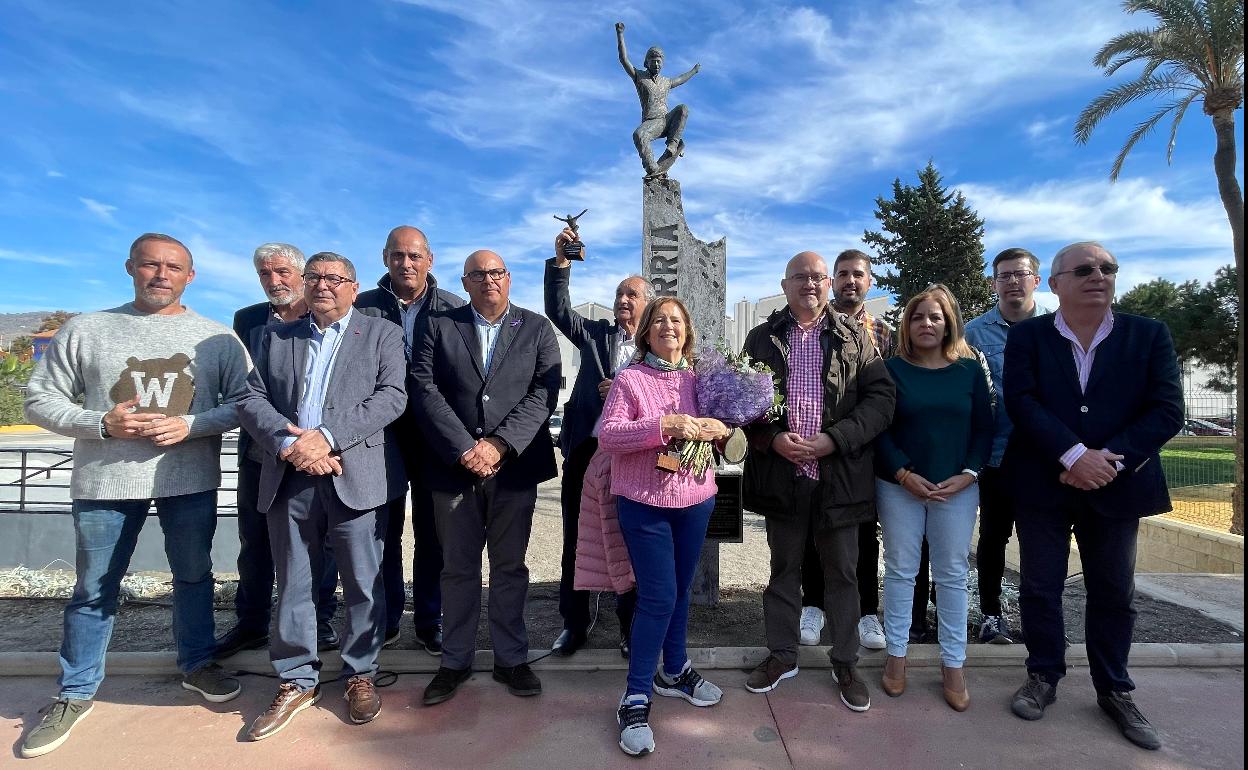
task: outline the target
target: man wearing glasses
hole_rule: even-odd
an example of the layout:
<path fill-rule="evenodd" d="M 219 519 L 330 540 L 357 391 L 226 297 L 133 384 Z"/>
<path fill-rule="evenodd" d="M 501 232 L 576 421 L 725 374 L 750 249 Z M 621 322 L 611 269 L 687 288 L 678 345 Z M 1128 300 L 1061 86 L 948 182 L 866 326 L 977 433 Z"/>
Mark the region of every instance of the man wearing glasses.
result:
<path fill-rule="evenodd" d="M 1071 533 L 1077 539 L 1087 596 L 1086 644 L 1098 705 L 1111 717 L 1128 740 L 1146 749 L 1160 748 L 1160 737 L 1132 700 L 1133 683 L 1126 669 L 1135 619 L 1133 578 L 1139 518 L 1172 510 L 1158 451 L 1182 427 L 1183 405 L 1178 365 L 1168 329 L 1158 321 L 1112 311 L 1118 262 L 1102 245 L 1084 241 L 1060 249 L 1053 261 L 1049 285 L 1060 301 L 1058 312 L 1019 322 L 1010 332 L 1005 350 L 1004 396 L 1014 429 L 1002 463 L 1013 490 L 1026 490 L 1014 499 L 1021 554 L 1021 612 L 1026 635 L 1028 680 L 1015 694 L 1011 708 L 1018 717 L 1036 721 L 1056 698 L 1056 685 L 1066 672 L 1062 601 Z"/>
<path fill-rule="evenodd" d="M 1000 467 L 1012 426 L 1005 409 L 997 408 L 995 415 L 995 429 L 992 453 L 979 478 L 980 498 L 979 538 L 976 551 L 980 605 L 983 617 L 979 633 L 980 643 L 1013 644 L 1005 612 L 1000 600 L 1006 548 L 1014 526 L 1013 491 L 1003 478 Z M 966 342 L 983 353 L 987 360 L 993 383 L 1000 400 L 1003 386 L 1004 353 L 1008 334 L 1014 323 L 1050 312 L 1036 303 L 1034 294 L 1040 282 L 1038 257 L 1023 248 L 1008 248 L 997 254 L 993 261 L 992 289 L 998 297 L 998 304 L 966 324 Z"/>
<path fill-rule="evenodd" d="M 327 541 L 337 560 L 343 588 L 346 622 L 340 645 L 349 717 L 357 725 L 373 720 L 382 706 L 373 681 L 382 641 L 384 598 L 381 565 L 389 502 L 407 491 L 403 462 L 391 425 L 404 411 L 406 363 L 402 354 L 401 331 L 393 324 L 352 311 L 358 288 L 354 266 L 341 255 L 323 252 L 308 258 L 302 279 L 310 317 L 267 328 L 239 409 L 241 422 L 263 453 L 258 506 L 267 515 L 278 585 L 277 635 L 270 645 L 270 657 L 281 684 L 272 705 L 254 720 L 247 733 L 251 740 L 262 740 L 284 728 L 297 713 L 313 705 L 320 697 L 314 597 Z"/>
<path fill-rule="evenodd" d="M 381 316 L 402 328 L 405 358 L 409 365 L 417 328 L 423 317 L 464 305 L 460 297 L 439 287 L 431 271 L 434 257 L 423 231 L 407 225 L 394 228 L 389 234 L 381 255 L 388 272 L 377 282 L 377 288 L 360 293 L 354 305 L 363 314 Z M 431 655 L 440 655 L 442 651 L 440 575 L 442 567 L 442 555 L 434 521 L 431 495 L 422 474 L 423 462 L 430 450 L 418 425 L 410 402 L 396 426 L 411 489 L 414 544 L 412 569 L 413 622 L 417 642 Z M 401 495 L 390 502 L 383 566 L 386 602 L 384 647 L 398 643 L 405 598 L 402 545 L 406 499 Z"/>
<path fill-rule="evenodd" d="M 471 304 L 432 316 L 423 324 L 412 357 L 413 409 L 431 450 L 424 459 L 444 561 L 441 583 L 444 612 L 443 658 L 440 668 L 424 692 L 425 706 L 447 701 L 471 674 L 481 603 L 481 552 L 489 549 L 489 624 L 494 656 L 493 678 L 518 697 L 540 695 L 541 682 L 528 665 L 529 644 L 523 615 L 528 587 L 528 570 L 525 562 L 538 484 L 557 475 L 548 421 L 557 403 L 561 372 L 558 347 L 551 324 L 542 316 L 509 303 L 510 275 L 500 255 L 483 249 L 467 257 L 462 281 Z"/>

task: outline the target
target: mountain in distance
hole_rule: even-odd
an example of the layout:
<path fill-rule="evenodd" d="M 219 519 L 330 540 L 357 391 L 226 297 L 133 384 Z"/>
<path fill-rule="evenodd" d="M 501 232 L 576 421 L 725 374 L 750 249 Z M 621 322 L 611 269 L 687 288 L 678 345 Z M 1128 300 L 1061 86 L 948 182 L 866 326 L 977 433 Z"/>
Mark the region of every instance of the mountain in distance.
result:
<path fill-rule="evenodd" d="M 52 315 L 53 310 L 16 313 L 0 313 L 0 349 L 7 349 L 12 340 L 16 337 L 33 334 L 47 316 Z"/>

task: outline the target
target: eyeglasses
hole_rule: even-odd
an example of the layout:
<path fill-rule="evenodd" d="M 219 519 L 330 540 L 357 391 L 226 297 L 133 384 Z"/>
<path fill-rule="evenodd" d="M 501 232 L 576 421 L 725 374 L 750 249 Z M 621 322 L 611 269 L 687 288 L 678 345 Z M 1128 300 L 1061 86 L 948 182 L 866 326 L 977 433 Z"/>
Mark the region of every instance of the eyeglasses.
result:
<path fill-rule="evenodd" d="M 1025 270 L 1017 270 L 1019 271 L 1004 272 L 995 276 L 994 280 L 998 283 L 1007 284 L 1013 282 L 1021 283 L 1025 281 L 1030 277 L 1036 275 L 1033 271 Z"/>
<path fill-rule="evenodd" d="M 498 268 L 489 270 L 475 270 L 467 272 L 464 277 L 470 281 L 476 283 L 481 283 L 485 281 L 487 277 L 495 281 L 500 281 L 509 273 L 505 268 Z"/>
<path fill-rule="evenodd" d="M 827 274 L 817 273 L 808 274 L 800 273 L 789 276 L 785 279 L 791 281 L 800 285 L 804 285 L 809 283 L 817 285 L 822 283 L 830 277 Z"/>
<path fill-rule="evenodd" d="M 1098 270 L 1102 276 L 1110 276 L 1116 274 L 1119 270 L 1119 265 L 1112 262 L 1109 262 L 1098 265 L 1081 265 L 1072 269 L 1053 273 L 1054 277 L 1066 274 L 1072 274 L 1079 278 L 1086 278 L 1090 276 L 1094 270 Z"/>
<path fill-rule="evenodd" d="M 409 260 L 416 261 L 422 259 L 428 259 L 430 255 L 421 252 L 388 251 L 387 254 L 390 259 L 405 260 Z"/>
<path fill-rule="evenodd" d="M 318 285 L 322 281 L 332 289 L 336 289 L 347 283 L 354 283 L 353 279 L 332 274 L 320 274 L 309 272 L 302 275 L 304 282 L 314 287 Z"/>

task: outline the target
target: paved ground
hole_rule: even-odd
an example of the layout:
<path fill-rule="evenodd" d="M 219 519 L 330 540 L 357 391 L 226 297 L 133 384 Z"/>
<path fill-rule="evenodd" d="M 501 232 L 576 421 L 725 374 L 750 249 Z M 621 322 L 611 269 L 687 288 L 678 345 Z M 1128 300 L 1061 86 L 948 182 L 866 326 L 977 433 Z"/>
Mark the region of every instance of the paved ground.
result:
<path fill-rule="evenodd" d="M 575 768 L 646 767 L 785 768 L 1031 767 L 1044 768 L 1228 768 L 1244 766 L 1244 681 L 1242 669 L 1140 668 L 1135 672 L 1140 706 L 1162 732 L 1165 745 L 1160 752 L 1146 752 L 1126 743 L 1097 708 L 1085 670 L 1074 669 L 1044 721 L 1027 724 L 1007 712 L 1008 698 L 1021 679 L 1018 667 L 967 669 L 973 707 L 963 715 L 950 710 L 940 697 L 938 672 L 932 668 L 913 670 L 909 691 L 899 699 L 886 698 L 873 683 L 874 705 L 866 714 L 854 714 L 838 703 L 828 671 L 809 669 L 766 696 L 744 691 L 745 672 L 733 670 L 706 672 L 727 691 L 721 705 L 702 710 L 672 699 L 659 698 L 652 715 L 658 752 L 638 761 L 619 752 L 613 711 L 625 675 L 620 671 L 544 671 L 544 695 L 520 701 L 479 671 L 451 702 L 426 709 L 419 696 L 430 675 L 409 675 L 383 691 L 383 712 L 374 724 L 349 725 L 340 684 L 329 684 L 319 706 L 301 714 L 287 730 L 259 744 L 243 742 L 244 726 L 265 707 L 273 691 L 272 681 L 248 677 L 243 696 L 228 704 L 208 705 L 179 688 L 171 677 L 110 677 L 102 688 L 96 708 L 61 749 L 35 761 L 53 767 L 256 767 Z M 47 678 L 0 678 L 0 724 L 13 749 L 0 763 L 17 765 L 17 748 L 24 731 L 35 722 L 52 683 Z"/>

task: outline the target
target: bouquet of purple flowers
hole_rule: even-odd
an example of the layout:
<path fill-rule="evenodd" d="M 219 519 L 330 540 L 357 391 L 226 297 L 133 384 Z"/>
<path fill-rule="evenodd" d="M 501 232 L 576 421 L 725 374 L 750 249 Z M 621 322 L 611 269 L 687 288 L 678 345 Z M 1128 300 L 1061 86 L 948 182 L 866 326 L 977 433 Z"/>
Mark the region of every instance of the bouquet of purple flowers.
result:
<path fill-rule="evenodd" d="M 717 419 L 734 429 L 761 420 L 775 420 L 783 411 L 783 396 L 777 391 L 772 370 L 762 363 L 754 362 L 745 354 L 733 354 L 722 339 L 714 348 L 700 354 L 695 366 L 696 378 L 695 388 L 701 416 Z M 712 442 L 692 439 L 679 442 L 680 465 L 698 476 L 702 476 L 713 461 Z"/>

